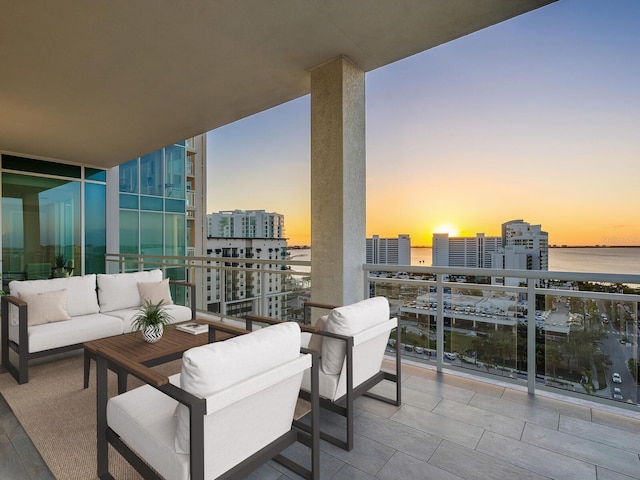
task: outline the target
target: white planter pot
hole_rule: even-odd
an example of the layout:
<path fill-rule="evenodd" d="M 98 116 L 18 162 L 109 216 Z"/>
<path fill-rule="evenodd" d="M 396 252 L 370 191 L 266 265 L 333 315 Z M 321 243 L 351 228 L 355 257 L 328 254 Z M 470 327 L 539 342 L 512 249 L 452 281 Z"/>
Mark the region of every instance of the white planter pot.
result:
<path fill-rule="evenodd" d="M 163 331 L 163 326 L 159 325 L 151 325 L 144 328 L 143 332 L 143 337 L 146 342 L 150 343 L 154 343 L 158 341 L 162 337 Z"/>

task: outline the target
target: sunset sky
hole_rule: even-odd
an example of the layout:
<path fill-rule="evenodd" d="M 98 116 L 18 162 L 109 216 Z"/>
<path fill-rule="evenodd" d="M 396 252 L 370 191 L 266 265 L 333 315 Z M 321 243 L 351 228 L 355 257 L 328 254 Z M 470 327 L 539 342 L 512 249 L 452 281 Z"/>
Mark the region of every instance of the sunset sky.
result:
<path fill-rule="evenodd" d="M 366 74 L 367 132 L 367 236 L 395 237 L 401 233 L 410 233 L 413 245 L 431 245 L 432 234 L 441 231 L 467 236 L 479 232 L 499 236 L 501 223 L 519 217 L 548 231 L 550 244 L 585 245 L 640 245 L 640 0 L 561 0 L 556 3 Z M 262 209 L 284 214 L 289 245 L 310 244 L 310 97 L 307 96 L 208 133 L 208 212 L 231 209 Z"/>

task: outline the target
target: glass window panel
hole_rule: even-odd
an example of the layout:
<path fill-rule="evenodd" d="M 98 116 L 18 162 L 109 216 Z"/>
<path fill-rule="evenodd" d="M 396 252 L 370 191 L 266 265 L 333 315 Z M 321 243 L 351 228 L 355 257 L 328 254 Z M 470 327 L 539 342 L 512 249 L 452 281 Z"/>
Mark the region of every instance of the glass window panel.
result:
<path fill-rule="evenodd" d="M 142 210 L 163 211 L 163 199 L 158 197 L 150 197 L 140 196 L 140 209 Z"/>
<path fill-rule="evenodd" d="M 125 254 L 139 254 L 139 223 L 138 212 L 134 211 L 123 211 L 120 211 L 120 253 Z M 138 270 L 137 261 L 131 261 L 126 263 L 126 270 Z"/>
<path fill-rule="evenodd" d="M 163 215 L 160 213 L 156 213 L 140 212 L 140 253 L 146 255 L 154 255 L 161 256 L 163 253 L 162 243 L 163 239 Z"/>
<path fill-rule="evenodd" d="M 167 197 L 183 199 L 185 198 L 185 163 L 186 157 L 184 147 L 178 146 L 173 146 L 165 148 L 165 160 L 166 164 L 165 175 L 165 196 Z"/>
<path fill-rule="evenodd" d="M 71 165 L 27 158 L 9 155 L 2 155 L 2 168 L 7 169 L 28 172 L 62 176 L 81 179 L 81 167 L 76 165 Z"/>
<path fill-rule="evenodd" d="M 185 248 L 186 244 L 185 227 L 185 215 L 165 214 L 165 255 L 170 256 L 185 256 L 186 251 Z"/>
<path fill-rule="evenodd" d="M 85 273 L 105 273 L 106 235 L 106 226 L 105 222 L 106 206 L 106 186 L 101 184 L 85 183 Z M 77 262 L 75 262 L 76 268 L 80 266 Z M 75 274 L 81 273 L 76 270 Z"/>
<path fill-rule="evenodd" d="M 131 209 L 138 209 L 138 196 L 134 195 L 120 194 L 119 199 L 120 208 Z"/>
<path fill-rule="evenodd" d="M 104 182 L 106 182 L 106 172 L 105 170 L 89 168 L 90 167 L 85 167 L 85 178 L 89 180 L 99 181 Z"/>
<path fill-rule="evenodd" d="M 167 212 L 184 213 L 185 211 L 185 201 L 181 200 L 177 200 L 167 199 L 165 203 L 166 203 L 165 209 Z"/>
<path fill-rule="evenodd" d="M 2 179 L 3 280 L 12 278 L 36 279 L 49 278 L 54 272 L 57 257 L 65 268 L 69 261 L 79 262 L 80 258 L 81 233 L 80 182 L 16 174 L 4 173 Z M 65 272 L 61 267 L 60 274 Z"/>
<path fill-rule="evenodd" d="M 138 193 L 138 160 L 136 159 L 119 166 L 119 184 L 120 192 L 127 193 Z"/>
<path fill-rule="evenodd" d="M 141 157 L 140 162 L 140 192 L 145 195 L 162 196 L 163 194 L 162 181 L 162 150 L 160 150 Z"/>

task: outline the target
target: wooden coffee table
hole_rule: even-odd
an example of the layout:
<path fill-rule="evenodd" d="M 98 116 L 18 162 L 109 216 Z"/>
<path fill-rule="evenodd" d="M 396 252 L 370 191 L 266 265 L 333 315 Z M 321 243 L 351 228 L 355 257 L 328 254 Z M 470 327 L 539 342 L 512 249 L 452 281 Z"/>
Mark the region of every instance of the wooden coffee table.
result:
<path fill-rule="evenodd" d="M 215 321 L 204 319 L 196 319 L 195 323 L 209 324 L 209 332 L 195 335 L 175 329 L 178 324 L 169 325 L 165 328 L 162 338 L 155 343 L 149 343 L 143 340 L 142 334 L 139 332 L 113 336 L 84 343 L 84 388 L 88 388 L 91 358 L 95 360 L 97 352 L 104 349 L 115 352 L 121 357 L 134 364 L 140 364 L 148 367 L 157 365 L 181 358 L 183 353 L 188 349 L 228 338 L 237 335 L 247 333 L 245 330 Z M 118 393 L 126 392 L 127 382 L 127 371 L 117 364 L 109 363 L 109 369 L 116 372 L 118 376 Z M 192 323 L 192 321 L 180 323 Z"/>

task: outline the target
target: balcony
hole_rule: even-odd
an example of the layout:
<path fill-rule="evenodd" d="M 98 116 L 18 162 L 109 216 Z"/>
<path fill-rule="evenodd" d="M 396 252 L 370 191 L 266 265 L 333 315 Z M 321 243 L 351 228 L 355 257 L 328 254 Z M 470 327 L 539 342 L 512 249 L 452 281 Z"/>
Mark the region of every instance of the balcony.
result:
<path fill-rule="evenodd" d="M 403 329 L 403 405 L 399 408 L 364 398 L 358 399 L 355 450 L 348 452 L 322 443 L 322 478 L 510 478 L 640 478 L 640 410 L 631 372 L 623 368 L 614 352 L 627 352 L 637 361 L 637 308 L 640 296 L 622 285 L 640 283 L 640 276 L 461 269 L 434 267 L 390 267 L 362 265 L 371 294 L 388 296 Z M 230 267 L 227 257 L 143 257 L 109 254 L 108 263 L 125 268 L 163 268 L 169 276 L 183 275 L 197 283 L 199 295 L 210 287 L 220 306 L 217 315 L 202 307 L 200 314 L 233 320 L 227 312 L 245 312 L 250 304 L 254 313 L 268 314 L 268 298 L 284 298 L 283 317 L 306 321 L 298 309 L 301 301 L 311 295 L 312 279 L 309 262 L 251 259 L 250 264 L 239 257 Z M 604 331 L 610 342 L 600 339 L 600 347 L 583 352 L 562 349 L 578 335 Z M 234 307 L 236 294 L 229 290 L 230 282 L 241 274 L 250 279 L 240 311 Z M 618 369 L 625 392 L 623 401 L 612 399 L 611 368 Z M 592 373 L 572 378 L 567 362 L 574 363 L 580 354 Z M 508 275 L 521 279 L 517 286 L 491 285 L 486 279 Z M 277 464 L 264 465 L 257 475 L 280 476 Z M 14 446 L 26 440 L 19 431 L 5 432 Z M 38 461 L 36 453 L 21 449 L 28 465 Z M 608 355 L 613 363 L 601 362 L 606 370 L 603 378 L 597 355 Z M 276 292 L 268 292 L 269 279 L 278 278 Z M 598 291 L 584 291 L 585 285 L 598 286 Z M 389 363 L 396 345 L 388 345 Z M 467 336 L 477 352 L 470 355 Z M 212 286 L 199 279 L 214 278 Z M 494 354 L 487 353 L 486 345 L 494 347 Z M 335 420 L 329 416 L 325 420 L 329 425 Z"/>

